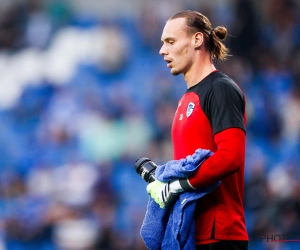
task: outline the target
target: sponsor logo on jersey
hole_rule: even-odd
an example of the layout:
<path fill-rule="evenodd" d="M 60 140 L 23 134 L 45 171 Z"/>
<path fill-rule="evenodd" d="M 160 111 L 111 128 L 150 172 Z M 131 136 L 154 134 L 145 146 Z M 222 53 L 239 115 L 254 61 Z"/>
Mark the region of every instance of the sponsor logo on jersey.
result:
<path fill-rule="evenodd" d="M 186 116 L 189 117 L 192 113 L 194 109 L 195 105 L 193 102 L 190 102 L 188 105 L 186 113 Z"/>

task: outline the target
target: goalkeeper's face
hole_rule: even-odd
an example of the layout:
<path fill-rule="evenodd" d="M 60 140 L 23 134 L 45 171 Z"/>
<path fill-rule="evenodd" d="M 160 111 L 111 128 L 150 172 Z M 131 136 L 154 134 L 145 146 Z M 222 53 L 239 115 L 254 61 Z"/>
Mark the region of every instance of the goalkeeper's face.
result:
<path fill-rule="evenodd" d="M 185 18 L 175 18 L 177 19 L 168 20 L 164 28 L 162 33 L 161 40 L 163 44 L 159 52 L 164 58 L 167 63 L 167 67 L 171 69 L 171 73 L 174 75 L 182 74 L 186 74 L 190 70 L 194 60 L 193 60 L 195 52 L 195 48 L 194 44 L 193 37 L 188 31 L 188 27 L 187 27 Z"/>

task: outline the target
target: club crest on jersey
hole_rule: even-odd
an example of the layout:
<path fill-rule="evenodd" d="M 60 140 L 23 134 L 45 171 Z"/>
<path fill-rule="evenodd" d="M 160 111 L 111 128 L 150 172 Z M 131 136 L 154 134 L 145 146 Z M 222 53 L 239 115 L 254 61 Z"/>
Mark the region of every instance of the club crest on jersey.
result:
<path fill-rule="evenodd" d="M 194 109 L 195 105 L 193 102 L 190 102 L 188 105 L 186 113 L 186 116 L 189 117 L 192 113 Z"/>

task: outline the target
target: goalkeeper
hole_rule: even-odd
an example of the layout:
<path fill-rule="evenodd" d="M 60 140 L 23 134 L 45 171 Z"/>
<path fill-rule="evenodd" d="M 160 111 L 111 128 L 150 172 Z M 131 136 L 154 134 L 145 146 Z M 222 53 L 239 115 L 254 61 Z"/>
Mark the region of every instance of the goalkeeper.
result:
<path fill-rule="evenodd" d="M 222 42 L 228 32 L 224 26 L 212 27 L 210 22 L 203 14 L 193 11 L 181 11 L 170 18 L 166 23 L 161 38 L 163 44 L 159 52 L 164 58 L 173 75 L 183 74 L 187 87 L 186 91 L 178 103 L 172 127 L 172 137 L 174 153 L 174 160 L 179 160 L 193 154 L 198 149 L 208 149 L 215 153 L 205 161 L 198 170 L 187 178 L 166 183 L 154 182 L 148 185 L 147 190 L 162 209 L 168 206 L 177 198 L 176 193 L 198 189 L 221 181 L 221 185 L 198 200 L 194 214 L 195 226 L 195 235 L 196 249 L 201 250 L 235 250 L 243 250 L 248 249 L 248 237 L 246 229 L 243 205 L 244 185 L 244 166 L 246 133 L 245 128 L 246 121 L 245 106 L 245 98 L 242 92 L 235 82 L 225 74 L 215 68 L 214 63 L 225 59 L 228 55 L 228 50 Z"/>

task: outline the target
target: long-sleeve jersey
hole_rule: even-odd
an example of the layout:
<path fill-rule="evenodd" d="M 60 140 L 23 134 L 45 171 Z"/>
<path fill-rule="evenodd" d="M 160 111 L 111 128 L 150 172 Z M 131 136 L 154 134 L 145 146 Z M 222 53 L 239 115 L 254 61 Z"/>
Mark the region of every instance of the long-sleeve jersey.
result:
<path fill-rule="evenodd" d="M 218 71 L 214 71 L 197 84 L 188 89 L 179 102 L 173 121 L 172 132 L 172 137 L 174 152 L 174 159 L 177 160 L 192 154 L 199 148 L 212 150 L 214 154 L 204 162 L 196 173 L 189 177 L 190 184 L 195 188 L 208 185 L 221 180 L 221 184 L 217 189 L 198 200 L 195 214 L 196 232 L 196 240 L 197 244 L 203 244 L 221 240 L 248 240 L 243 206 L 244 184 L 244 169 L 246 130 L 245 97 L 240 89 L 234 81 L 223 73 Z"/>

